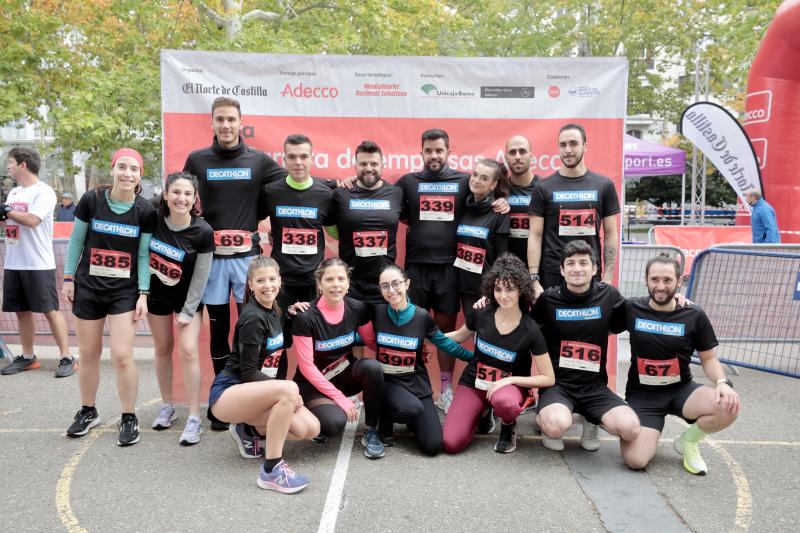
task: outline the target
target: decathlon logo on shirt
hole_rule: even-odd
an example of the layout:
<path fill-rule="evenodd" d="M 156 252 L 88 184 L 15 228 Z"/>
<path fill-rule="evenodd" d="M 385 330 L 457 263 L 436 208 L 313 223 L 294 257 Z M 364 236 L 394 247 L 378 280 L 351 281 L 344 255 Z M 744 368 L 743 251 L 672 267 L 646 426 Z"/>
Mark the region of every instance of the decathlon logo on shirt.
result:
<path fill-rule="evenodd" d="M 280 217 L 297 218 L 317 218 L 318 209 L 316 208 L 297 206 L 276 206 L 276 216 Z"/>
<path fill-rule="evenodd" d="M 645 332 L 664 335 L 675 336 L 684 336 L 685 326 L 681 323 L 677 323 L 661 322 L 637 318 L 635 322 L 635 330 Z"/>
<path fill-rule="evenodd" d="M 530 196 L 508 196 L 507 200 L 510 206 L 528 206 L 530 203 Z"/>
<path fill-rule="evenodd" d="M 459 183 L 419 183 L 418 192 L 433 193 L 459 193 Z"/>
<path fill-rule="evenodd" d="M 565 321 L 592 320 L 601 318 L 602 316 L 601 308 L 598 306 L 585 308 L 556 308 L 556 320 Z"/>
<path fill-rule="evenodd" d="M 393 335 L 387 333 L 379 332 L 377 338 L 377 344 L 396 347 L 397 348 L 412 350 L 417 350 L 419 339 L 415 338 Z"/>
<path fill-rule="evenodd" d="M 597 191 L 591 190 L 586 191 L 553 191 L 553 202 L 576 202 L 597 201 Z"/>
<path fill-rule="evenodd" d="M 152 237 L 149 247 L 151 250 L 178 261 L 183 261 L 185 255 L 184 251 L 174 247 Z"/>
<path fill-rule="evenodd" d="M 110 222 L 96 219 L 91 219 L 91 226 L 92 230 L 101 233 L 129 237 L 138 237 L 140 228 L 136 226 Z"/>
<path fill-rule="evenodd" d="M 354 331 L 349 333 L 336 338 L 327 340 L 319 340 L 315 342 L 315 349 L 319 351 L 328 351 L 346 347 L 354 343 L 355 339 Z"/>
<path fill-rule="evenodd" d="M 517 353 L 506 350 L 491 344 L 478 337 L 477 339 L 476 346 L 482 353 L 505 362 L 514 362 Z"/>
<path fill-rule="evenodd" d="M 352 199 L 349 202 L 349 208 L 353 210 L 390 210 L 390 202 L 386 200 Z"/>
<path fill-rule="evenodd" d="M 274 337 L 268 337 L 265 344 L 268 350 L 277 350 L 283 346 L 284 338 L 282 331 L 281 333 Z"/>
<path fill-rule="evenodd" d="M 217 169 L 207 169 L 207 180 L 212 181 L 237 180 L 251 180 L 251 168 L 219 168 Z"/>
<path fill-rule="evenodd" d="M 489 229 L 484 227 L 480 227 L 465 225 L 459 225 L 457 229 L 457 235 L 465 237 L 472 237 L 484 239 L 487 239 L 489 234 Z"/>

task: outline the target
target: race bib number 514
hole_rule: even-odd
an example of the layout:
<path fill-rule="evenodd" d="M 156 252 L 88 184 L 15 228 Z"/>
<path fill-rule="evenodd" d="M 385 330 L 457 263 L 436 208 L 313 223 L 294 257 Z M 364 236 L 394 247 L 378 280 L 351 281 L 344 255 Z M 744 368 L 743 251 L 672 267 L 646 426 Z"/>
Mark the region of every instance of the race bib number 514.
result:
<path fill-rule="evenodd" d="M 596 214 L 594 209 L 561 209 L 559 215 L 559 235 L 564 236 L 592 236 L 596 234 Z"/>

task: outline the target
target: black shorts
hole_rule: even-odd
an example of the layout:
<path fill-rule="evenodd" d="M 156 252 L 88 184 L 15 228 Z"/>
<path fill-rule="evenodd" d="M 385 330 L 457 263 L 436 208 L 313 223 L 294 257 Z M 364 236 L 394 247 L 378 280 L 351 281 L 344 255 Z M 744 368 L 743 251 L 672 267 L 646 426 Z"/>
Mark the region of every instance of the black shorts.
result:
<path fill-rule="evenodd" d="M 373 306 L 384 303 L 385 301 L 376 280 L 371 282 L 360 279 L 352 278 L 350 281 L 348 296 L 354 299 Z"/>
<path fill-rule="evenodd" d="M 565 405 L 570 411 L 582 414 L 591 424 L 600 425 L 602 417 L 613 408 L 628 405 L 625 401 L 613 392 L 607 386 L 599 385 L 592 387 L 571 387 L 556 383 L 554 386 L 541 390 L 537 407 L 539 411 L 545 407 L 556 403 Z"/>
<path fill-rule="evenodd" d="M 183 309 L 184 300 L 175 300 L 167 301 L 155 297 L 155 299 L 152 294 L 147 298 L 148 313 L 158 316 L 168 316 L 172 314 L 179 314 Z M 200 303 L 197 308 L 195 314 L 202 311 L 204 304 Z"/>
<path fill-rule="evenodd" d="M 3 295 L 2 312 L 25 312 L 46 313 L 59 309 L 59 301 L 56 286 L 56 270 L 13 270 L 5 269 L 3 281 Z"/>
<path fill-rule="evenodd" d="M 317 296 L 316 284 L 312 283 L 313 284 L 300 286 L 282 285 L 280 293 L 278 294 L 277 301 L 280 308 L 284 311 L 291 305 L 297 302 L 311 302 L 315 300 Z"/>
<path fill-rule="evenodd" d="M 434 264 L 408 263 L 406 270 L 408 277 L 411 281 L 409 295 L 413 303 L 419 307 L 428 310 L 432 309 L 437 312 L 445 314 L 458 314 L 460 306 L 457 277 L 454 266 L 447 264 Z"/>
<path fill-rule="evenodd" d="M 109 315 L 114 315 L 121 314 L 135 310 L 138 297 L 138 291 L 125 291 L 114 293 L 99 293 L 89 288 L 76 283 L 74 290 L 74 299 L 72 307 L 72 311 L 75 317 L 85 320 L 95 320 L 102 319 Z"/>
<path fill-rule="evenodd" d="M 665 418 L 668 413 L 681 418 L 691 425 L 697 419 L 689 419 L 683 416 L 683 408 L 690 395 L 703 385 L 693 381 L 689 381 L 670 386 L 661 391 L 639 388 L 627 388 L 626 393 L 626 400 L 638 415 L 642 426 L 662 431 L 665 423 Z"/>

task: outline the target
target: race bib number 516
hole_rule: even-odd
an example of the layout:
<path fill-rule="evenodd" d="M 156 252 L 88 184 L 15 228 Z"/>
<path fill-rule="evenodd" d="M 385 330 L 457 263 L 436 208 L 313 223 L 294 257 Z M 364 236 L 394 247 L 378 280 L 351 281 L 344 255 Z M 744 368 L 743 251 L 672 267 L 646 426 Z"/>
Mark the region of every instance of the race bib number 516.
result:
<path fill-rule="evenodd" d="M 599 372 L 601 363 L 601 350 L 599 346 L 591 344 L 572 341 L 562 341 L 560 348 L 560 356 L 559 367 L 594 372 Z"/>

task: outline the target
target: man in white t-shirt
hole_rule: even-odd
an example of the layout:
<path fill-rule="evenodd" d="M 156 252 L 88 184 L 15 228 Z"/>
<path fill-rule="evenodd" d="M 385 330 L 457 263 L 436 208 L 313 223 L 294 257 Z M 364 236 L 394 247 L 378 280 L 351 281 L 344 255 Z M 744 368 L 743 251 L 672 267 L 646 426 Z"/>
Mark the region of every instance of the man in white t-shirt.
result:
<path fill-rule="evenodd" d="M 18 186 L 11 190 L 4 204 L 0 204 L 0 220 L 4 221 L 5 252 L 2 311 L 16 313 L 23 353 L 0 371 L 1 375 L 11 375 L 41 367 L 33 351 L 34 337 L 36 328 L 33 313 L 42 313 L 48 321 L 55 340 L 60 350 L 61 358 L 55 373 L 55 377 L 65 377 L 73 374 L 76 368 L 76 362 L 69 352 L 66 323 L 59 310 L 58 293 L 56 287 L 56 268 L 53 247 L 53 215 L 56 199 L 55 191 L 37 177 L 41 164 L 41 158 L 35 150 L 25 147 L 16 147 L 9 152 L 7 167 L 9 176 L 17 181 Z"/>

